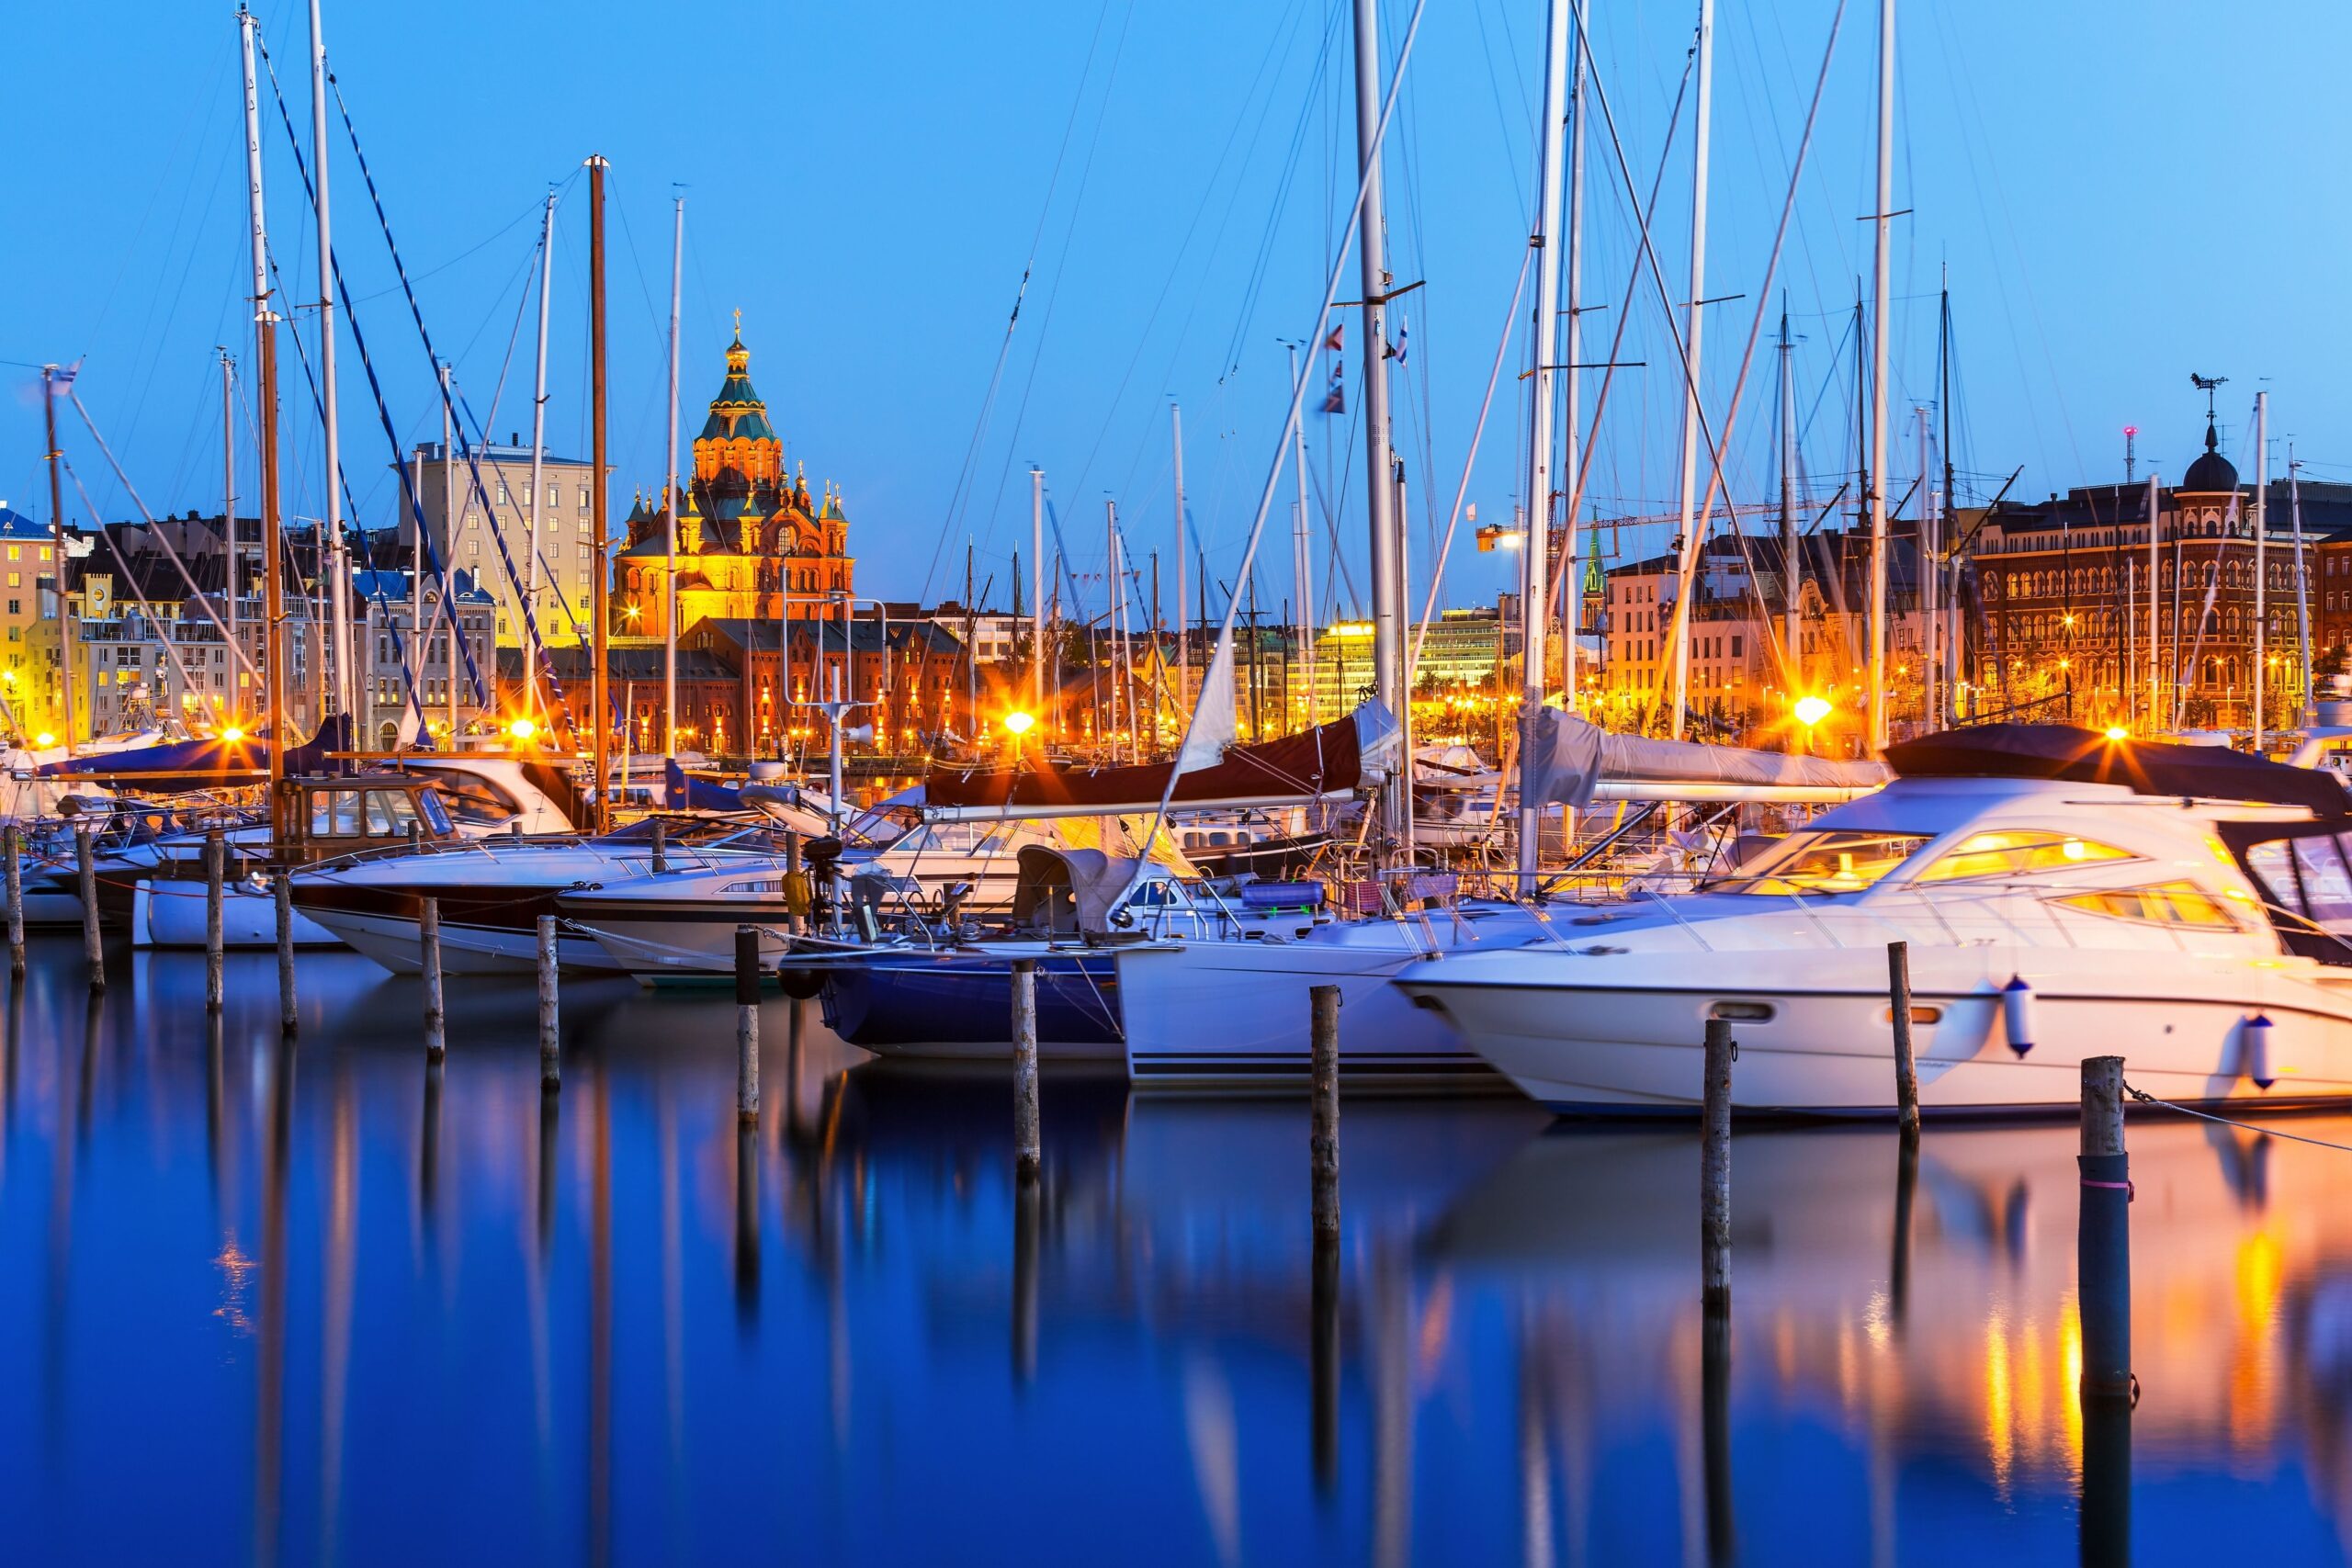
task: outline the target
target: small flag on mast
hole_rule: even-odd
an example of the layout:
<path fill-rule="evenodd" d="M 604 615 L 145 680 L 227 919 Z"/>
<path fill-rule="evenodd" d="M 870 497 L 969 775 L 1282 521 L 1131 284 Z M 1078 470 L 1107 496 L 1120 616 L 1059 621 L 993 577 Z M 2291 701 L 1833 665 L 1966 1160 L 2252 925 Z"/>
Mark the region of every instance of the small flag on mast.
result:
<path fill-rule="evenodd" d="M 1324 348 L 1335 353 L 1344 352 L 1344 321 L 1334 325 L 1325 341 Z"/>
<path fill-rule="evenodd" d="M 1322 409 L 1325 414 L 1340 414 L 1345 412 L 1344 399 L 1344 372 L 1342 364 L 1335 362 L 1332 367 L 1331 378 Z"/>

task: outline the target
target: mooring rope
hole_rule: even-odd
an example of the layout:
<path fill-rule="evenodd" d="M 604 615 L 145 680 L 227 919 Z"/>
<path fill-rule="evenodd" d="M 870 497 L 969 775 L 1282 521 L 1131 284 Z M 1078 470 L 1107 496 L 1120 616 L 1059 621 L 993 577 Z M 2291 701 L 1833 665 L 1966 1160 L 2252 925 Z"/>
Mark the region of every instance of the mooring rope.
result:
<path fill-rule="evenodd" d="M 2127 1082 L 2123 1085 L 2125 1093 L 2134 1100 L 2210 1122 L 2240 1128 L 2264 1135 L 2294 1141 L 2352 1154 L 2352 1145 L 2330 1142 L 2201 1111 L 2184 1105 L 2162 1100 L 2132 1087 Z"/>

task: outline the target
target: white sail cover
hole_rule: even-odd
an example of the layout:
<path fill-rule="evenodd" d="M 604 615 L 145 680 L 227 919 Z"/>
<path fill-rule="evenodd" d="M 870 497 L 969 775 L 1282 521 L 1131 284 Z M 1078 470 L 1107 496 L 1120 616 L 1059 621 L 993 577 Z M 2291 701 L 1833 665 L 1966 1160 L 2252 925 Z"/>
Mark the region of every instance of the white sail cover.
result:
<path fill-rule="evenodd" d="M 1173 771 L 1178 776 L 1218 765 L 1227 749 L 1238 739 L 1238 719 L 1235 693 L 1233 640 L 1230 625 L 1224 629 L 1200 688 L 1200 694 Z"/>
<path fill-rule="evenodd" d="M 1883 762 L 1795 756 L 1755 750 L 1610 733 L 1575 715 L 1547 707 L 1536 716 L 1524 777 L 1532 802 L 1580 808 L 1590 806 L 1604 781 L 1736 787 L 1869 790 L 1886 783 L 1892 774 Z"/>

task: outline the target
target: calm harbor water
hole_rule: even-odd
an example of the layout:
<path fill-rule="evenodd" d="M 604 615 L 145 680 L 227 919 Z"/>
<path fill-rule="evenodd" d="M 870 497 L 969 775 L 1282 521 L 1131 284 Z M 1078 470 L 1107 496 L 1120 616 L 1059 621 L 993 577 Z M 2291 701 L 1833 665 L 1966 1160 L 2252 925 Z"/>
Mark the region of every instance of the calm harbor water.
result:
<path fill-rule="evenodd" d="M 1344 1235 L 1335 1258 L 1311 1245 L 1304 1103 L 1164 1100 L 1048 1072 L 1044 1186 L 1024 1207 L 1011 1179 L 1009 1075 L 885 1072 L 777 999 L 764 1009 L 763 1119 L 738 1134 L 728 994 L 643 994 L 626 982 L 567 985 L 565 1089 L 541 1101 L 527 983 L 452 982 L 447 1068 L 424 1064 L 418 987 L 347 955 L 305 956 L 301 1039 L 279 1044 L 271 960 L 232 956 L 226 1019 L 205 1018 L 200 954 L 113 955 L 114 988 L 90 1000 L 74 940 L 36 940 L 32 975 L 5 1003 L 5 1124 L 0 1124 L 0 1500 L 10 1560 L 211 1563 L 488 1562 L 2053 1562 L 2077 1560 L 2087 1445 L 2093 1515 L 2129 1522 L 2138 1562 L 2335 1561 L 2352 1531 L 2351 1156 L 2179 1122 L 2133 1124 L 2136 1363 L 2144 1391 L 2126 1438 L 2086 1430 L 2075 1400 L 2073 1127 L 1933 1127 L 1908 1181 L 1889 1130 L 1757 1130 L 1735 1138 L 1735 1290 L 1727 1367 L 1702 1352 L 1694 1133 L 1560 1125 L 1516 1101 L 1348 1101 L 1342 1122 Z M 2320 1118 L 2292 1130 L 2352 1142 L 2352 1119 Z"/>

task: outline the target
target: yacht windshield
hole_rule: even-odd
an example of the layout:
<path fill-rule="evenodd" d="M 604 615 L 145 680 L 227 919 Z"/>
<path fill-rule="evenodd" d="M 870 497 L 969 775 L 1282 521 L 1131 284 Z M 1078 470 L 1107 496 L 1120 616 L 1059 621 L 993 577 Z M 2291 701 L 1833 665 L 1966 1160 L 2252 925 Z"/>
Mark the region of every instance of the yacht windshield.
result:
<path fill-rule="evenodd" d="M 1835 894 L 1860 892 L 1878 883 L 1929 841 L 1932 835 L 1864 830 L 1813 830 L 1792 834 L 1731 874 L 1702 884 L 1701 891 L 1753 895 Z"/>

